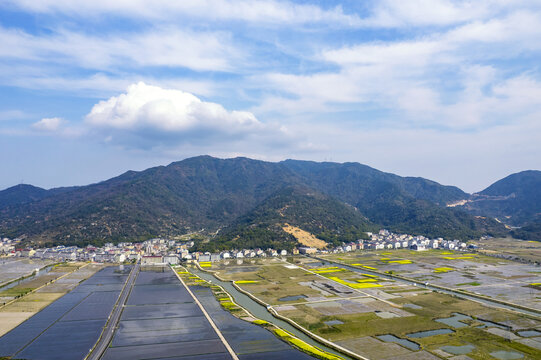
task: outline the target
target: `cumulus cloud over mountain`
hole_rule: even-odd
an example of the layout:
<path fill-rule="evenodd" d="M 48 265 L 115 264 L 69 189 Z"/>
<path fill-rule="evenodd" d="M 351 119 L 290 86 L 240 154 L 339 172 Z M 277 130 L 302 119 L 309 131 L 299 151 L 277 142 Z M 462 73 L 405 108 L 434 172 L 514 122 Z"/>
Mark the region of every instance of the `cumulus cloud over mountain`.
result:
<path fill-rule="evenodd" d="M 104 134 L 108 140 L 131 141 L 138 139 L 147 142 L 156 140 L 151 146 L 167 142 L 171 143 L 189 140 L 189 136 L 197 136 L 199 142 L 211 138 L 239 138 L 262 135 L 268 132 L 280 131 L 259 121 L 251 112 L 243 111 L 229 111 L 221 105 L 216 103 L 203 101 L 193 94 L 174 89 L 166 89 L 140 82 L 129 86 L 126 92 L 95 104 L 85 119 L 85 123 L 94 131 Z"/>

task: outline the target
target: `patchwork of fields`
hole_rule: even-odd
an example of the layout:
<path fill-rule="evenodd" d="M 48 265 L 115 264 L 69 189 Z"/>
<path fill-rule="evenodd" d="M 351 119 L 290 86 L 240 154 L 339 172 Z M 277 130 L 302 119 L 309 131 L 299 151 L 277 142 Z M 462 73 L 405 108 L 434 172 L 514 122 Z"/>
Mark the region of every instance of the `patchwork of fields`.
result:
<path fill-rule="evenodd" d="M 146 267 L 139 272 L 130 293 L 111 342 L 102 359 L 196 359 L 211 360 L 232 358 L 216 329 L 222 334 L 240 360 L 261 359 L 313 359 L 279 339 L 271 332 L 251 322 L 241 320 L 222 308 L 208 287 L 193 285 L 192 290 L 213 320 L 217 329 L 213 327 L 193 297 L 169 267 Z M 5 307 L 8 311 L 0 312 L 2 323 L 16 321 L 23 322 L 0 338 L 0 357 L 9 357 L 25 359 L 84 359 L 88 354 L 100 336 L 110 314 L 126 282 L 132 266 L 106 267 L 95 265 L 78 267 L 74 264 L 73 271 L 59 280 L 45 286 Z M 20 319 L 13 316 L 18 311 L 29 319 Z M 63 265 L 58 268 L 61 274 L 69 266 Z"/>
<path fill-rule="evenodd" d="M 0 336 L 1 336 L 38 312 L 45 307 L 77 286 L 84 280 L 88 278 L 103 267 L 99 265 L 93 265 L 85 266 L 79 263 L 72 266 L 57 266 L 53 268 L 48 272 L 36 278 L 30 278 L 7 290 L 0 292 L 0 296 L 6 293 L 17 294 L 21 297 L 15 298 L 12 296 L 2 298 L 9 302 L 5 305 L 0 307 Z"/>
<path fill-rule="evenodd" d="M 105 267 L 60 298 L 0 338 L 0 356 L 8 356 L 24 359 L 65 360 L 83 359 L 99 338 L 101 332 L 127 278 L 130 267 Z"/>
<path fill-rule="evenodd" d="M 393 280 L 383 275 L 379 276 L 364 271 L 376 269 L 380 271 L 419 272 L 441 276 L 469 267 L 467 261 L 479 266 L 498 266 L 494 258 L 457 259 L 466 255 L 450 253 L 423 254 L 423 263 L 419 264 L 420 257 L 415 257 L 407 250 L 398 256 L 393 254 L 355 253 L 335 255 L 342 261 L 357 267 L 360 271 L 351 271 L 306 257 L 294 257 L 285 262 L 278 259 L 264 259 L 215 263 L 205 269 L 216 271 L 220 278 L 235 281 L 238 286 L 269 305 L 277 313 L 290 319 L 309 331 L 367 358 L 374 359 L 438 359 L 442 358 L 481 359 L 511 356 L 527 359 L 541 359 L 541 320 L 520 314 L 485 306 L 475 301 L 465 300 Z M 524 271 L 521 264 L 508 263 L 504 265 Z M 442 258 L 444 262 L 432 261 L 433 257 Z"/>
<path fill-rule="evenodd" d="M 279 316 L 317 336 L 368 359 L 427 359 L 478 360 L 492 358 L 541 359 L 541 318 L 426 289 L 425 283 L 473 292 L 532 308 L 540 308 L 540 267 L 482 255 L 447 251 L 413 252 L 406 250 L 388 252 L 357 252 L 327 255 L 320 260 L 304 257 L 232 260 L 202 264 L 204 269 L 214 272 L 223 280 L 231 281 Z M 264 359 L 312 359 L 278 337 L 279 331 L 260 324 L 250 316 L 234 316 L 231 312 L 238 308 L 225 293 L 188 272 L 180 275 L 189 285 L 184 285 L 170 267 L 150 267 L 141 269 L 129 294 L 111 343 L 102 359 L 232 359 L 231 351 L 241 360 Z M 0 293 L 10 304 L 0 307 L 1 327 L 5 333 L 0 339 L 0 356 L 29 359 L 84 359 L 98 339 L 128 277 L 131 266 L 110 267 L 74 263 L 56 265 L 44 273 L 4 288 Z M 399 275 L 417 282 L 417 286 L 389 276 Z M 327 259 L 349 265 L 344 267 Z M 18 278 L 15 271 L 10 278 Z M 290 336 L 283 331 L 284 339 Z"/>
<path fill-rule="evenodd" d="M 541 283 L 541 267 L 531 264 L 525 264 L 474 253 L 466 253 L 437 250 L 432 250 L 419 252 L 406 250 L 394 250 L 390 252 L 357 252 L 322 256 L 322 258 L 337 261 L 360 268 L 367 267 L 381 272 L 398 275 L 424 283 L 428 283 L 461 290 L 528 307 L 541 310 L 541 293 L 535 288 L 535 284 Z"/>
<path fill-rule="evenodd" d="M 50 265 L 54 264 L 54 261 L 48 260 L 39 260 L 24 258 L 0 258 L 0 287 L 18 278 L 32 274 L 36 269 L 42 269 Z"/>
<path fill-rule="evenodd" d="M 155 267 L 142 269 L 137 277 L 135 285 L 129 297 L 110 347 L 106 351 L 103 359 L 110 359 L 121 360 L 152 359 L 176 357 L 183 357 L 202 359 L 232 359 L 222 342 L 190 295 L 182 285 L 170 268 Z"/>

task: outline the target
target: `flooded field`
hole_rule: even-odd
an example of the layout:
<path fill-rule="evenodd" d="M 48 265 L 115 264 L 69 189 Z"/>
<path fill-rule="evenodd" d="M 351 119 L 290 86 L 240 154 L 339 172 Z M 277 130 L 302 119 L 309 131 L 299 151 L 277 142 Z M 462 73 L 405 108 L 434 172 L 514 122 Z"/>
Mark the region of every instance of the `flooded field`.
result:
<path fill-rule="evenodd" d="M 0 356 L 10 356 L 14 358 L 55 360 L 66 359 L 83 359 L 98 339 L 129 272 L 129 267 L 106 267 L 45 308 L 0 338 Z M 47 296 L 45 291 L 41 296 Z"/>
<path fill-rule="evenodd" d="M 103 267 L 99 265 L 89 265 L 83 266 L 63 277 L 65 268 L 50 268 L 50 274 L 60 277 L 55 282 L 49 283 L 32 293 L 19 298 L 7 305 L 0 307 L 0 337 L 18 325 L 38 312 L 42 309 L 74 288 L 83 280 L 88 278 Z M 28 283 L 35 282 L 35 279 L 29 279 L 24 284 L 16 285 L 25 288 Z M 9 291 L 17 290 L 16 287 Z"/>
<path fill-rule="evenodd" d="M 191 356 L 201 359 L 230 359 L 231 357 L 222 342 L 190 295 L 180 282 L 174 273 L 168 268 L 157 267 L 142 269 L 137 277 L 135 285 L 128 299 L 110 347 L 106 351 L 103 359 L 127 359 L 131 360 Z"/>
<path fill-rule="evenodd" d="M 0 289 L 6 284 L 14 280 L 24 276 L 30 275 L 38 269 L 42 269 L 50 265 L 54 264 L 56 262 L 49 260 L 37 260 L 25 258 L 0 258 Z"/>
<path fill-rule="evenodd" d="M 273 359 L 293 360 L 314 359 L 314 358 L 295 349 L 279 339 L 269 331 L 252 323 L 241 320 L 222 308 L 208 287 L 193 286 L 192 288 L 195 295 L 202 304 L 235 352 L 238 356 L 240 360 Z"/>

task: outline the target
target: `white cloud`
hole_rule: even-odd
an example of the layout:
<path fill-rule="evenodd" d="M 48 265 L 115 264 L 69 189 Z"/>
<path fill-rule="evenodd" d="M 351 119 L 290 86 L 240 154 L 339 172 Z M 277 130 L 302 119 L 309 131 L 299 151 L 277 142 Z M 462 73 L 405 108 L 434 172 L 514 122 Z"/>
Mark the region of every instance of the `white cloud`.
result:
<path fill-rule="evenodd" d="M 30 133 L 27 129 L 21 129 L 20 135 L 39 135 L 56 137 L 67 138 L 77 138 L 87 133 L 87 130 L 85 128 L 78 125 L 71 125 L 65 120 L 59 117 L 55 117 L 51 118 L 44 118 L 32 124 Z"/>
<path fill-rule="evenodd" d="M 261 122 L 251 113 L 244 111 L 229 111 L 219 104 L 203 101 L 192 94 L 178 90 L 158 87 L 139 82 L 128 87 L 126 93 L 101 101 L 95 105 L 85 119 L 85 124 L 101 134 L 110 141 L 114 142 L 129 143 L 134 146 L 153 147 L 165 144 L 176 144 L 186 142 L 203 142 L 214 141 L 225 144 L 236 141 L 245 137 L 256 137 L 266 142 L 279 141 L 277 138 L 285 135 L 284 130 Z"/>
<path fill-rule="evenodd" d="M 413 26 L 449 25 L 474 19 L 486 16 L 494 11 L 486 1 L 459 1 L 437 0 L 410 0 L 406 1 L 394 0 L 384 0 L 375 2 L 371 16 L 365 19 L 365 24 L 373 26 L 390 27 Z"/>
<path fill-rule="evenodd" d="M 372 2 L 368 16 L 361 20 L 360 25 L 367 27 L 407 28 L 416 27 L 446 27 L 491 19 L 516 10 L 535 11 L 541 9 L 541 0 L 517 0 L 513 1 L 499 0 L 479 0 L 475 1 L 467 0 L 379 0 Z"/>
<path fill-rule="evenodd" d="M 337 102 L 353 111 L 375 108 L 389 112 L 385 122 L 381 122 L 379 126 L 405 126 L 446 128 L 452 130 L 462 130 L 520 120 L 518 113 L 525 115 L 541 108 L 541 98 L 534 95 L 541 82 L 534 69 L 518 71 L 511 65 L 498 65 L 494 60 L 520 61 L 523 56 L 538 56 L 541 47 L 536 39 L 541 38 L 541 27 L 534 25 L 541 23 L 541 12 L 528 13 L 516 11 L 496 18 L 464 24 L 445 30 L 403 40 L 375 41 L 324 49 L 318 54 L 318 58 L 337 66 L 337 70 L 329 70 L 307 75 L 301 74 L 271 74 L 257 78 L 258 82 L 280 91 L 281 96 L 271 92 L 257 109 L 265 112 L 304 113 L 311 104 L 318 111 L 337 111 Z M 359 117 L 359 122 L 372 120 Z"/>
<path fill-rule="evenodd" d="M 54 132 L 58 130 L 64 121 L 64 120 L 58 117 L 55 117 L 51 118 L 44 118 L 39 121 L 32 124 L 32 127 L 37 130 L 47 132 Z"/>
<path fill-rule="evenodd" d="M 163 0 L 150 2 L 145 0 L 98 0 L 79 2 L 71 0 L 19 0 L 8 2 L 13 6 L 29 11 L 40 13 L 62 13 L 87 17 L 108 14 L 165 21 L 176 21 L 183 16 L 211 20 L 237 20 L 262 24 L 277 24 L 330 23 L 342 26 L 351 26 L 359 23 L 359 17 L 355 14 L 345 14 L 340 6 L 326 9 L 316 5 L 306 4 L 297 4 L 287 1 L 261 0 L 257 1 L 243 0 Z"/>
<path fill-rule="evenodd" d="M 173 27 L 158 29 L 142 32 L 99 36 L 64 30 L 60 30 L 48 35 L 37 36 L 18 30 L 5 29 L 0 27 L 0 41 L 3 45 L 0 49 L 0 58 L 9 59 L 18 59 L 45 62 L 49 64 L 62 64 L 71 66 L 76 63 L 78 67 L 90 69 L 107 70 L 114 68 L 122 69 L 146 66 L 185 67 L 198 71 L 206 70 L 217 71 L 230 71 L 233 67 L 233 62 L 241 59 L 241 52 L 233 46 L 229 35 L 219 32 L 194 32 Z"/>

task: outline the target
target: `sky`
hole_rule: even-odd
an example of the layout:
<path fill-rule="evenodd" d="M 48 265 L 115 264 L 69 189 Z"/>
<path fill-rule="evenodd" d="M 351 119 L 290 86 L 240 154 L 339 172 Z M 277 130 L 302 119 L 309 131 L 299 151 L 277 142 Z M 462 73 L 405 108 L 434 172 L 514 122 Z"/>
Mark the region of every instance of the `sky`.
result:
<path fill-rule="evenodd" d="M 23 182 L 46 188 L 99 182 L 129 170 L 140 170 L 203 154 L 224 158 L 242 156 L 274 162 L 289 158 L 320 161 L 357 162 L 404 176 L 420 176 L 473 193 L 514 172 L 541 168 L 541 0 L 481 0 L 471 1 L 424 0 L 331 1 L 149 0 L 3 0 L 0 4 L 0 190 Z"/>

